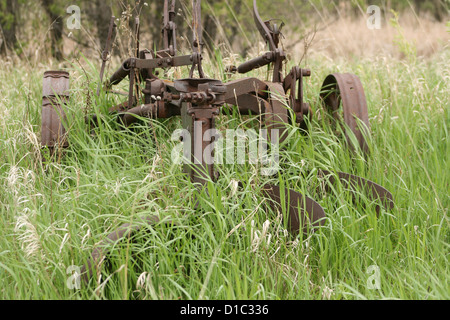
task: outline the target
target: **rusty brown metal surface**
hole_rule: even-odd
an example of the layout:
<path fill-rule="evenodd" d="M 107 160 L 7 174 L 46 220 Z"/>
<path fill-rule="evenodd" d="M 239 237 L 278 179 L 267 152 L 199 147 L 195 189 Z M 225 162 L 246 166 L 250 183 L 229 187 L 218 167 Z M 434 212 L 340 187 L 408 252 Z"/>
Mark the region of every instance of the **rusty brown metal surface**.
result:
<path fill-rule="evenodd" d="M 105 239 L 95 246 L 90 256 L 87 261 L 82 267 L 80 271 L 82 280 L 87 284 L 98 270 L 100 270 L 100 266 L 110 250 L 117 242 L 129 239 L 146 225 L 150 225 L 152 226 L 163 222 L 156 216 L 152 215 L 144 218 L 141 224 L 136 224 L 126 223 L 122 225 L 114 231 L 109 234 Z M 175 223 L 169 220 L 165 220 L 163 224 L 170 225 L 174 225 Z"/>
<path fill-rule="evenodd" d="M 163 119 L 181 115 L 181 110 L 179 106 L 162 102 L 163 101 L 157 101 L 153 103 L 139 105 L 130 109 L 125 110 L 121 110 L 118 112 L 119 116 L 119 120 L 123 125 L 128 126 L 138 121 L 140 117 L 152 119 Z"/>
<path fill-rule="evenodd" d="M 323 83 L 320 95 L 325 107 L 327 111 L 331 113 L 336 121 L 341 121 L 343 115 L 343 120 L 348 126 L 355 136 L 358 142 L 360 147 L 365 153 L 369 150 L 364 135 L 367 135 L 370 127 L 368 116 L 368 112 L 366 100 L 363 88 L 361 82 L 357 76 L 353 74 L 347 73 L 342 74 L 338 73 L 328 75 Z M 348 134 L 347 139 L 350 147 L 352 147 Z M 362 122 L 363 126 L 358 126 L 358 119 Z"/>
<path fill-rule="evenodd" d="M 196 186 L 204 187 L 208 181 L 216 181 L 214 165 L 203 158 L 205 150 L 215 141 L 215 136 L 207 135 L 215 126 L 215 122 L 220 113 L 236 107 L 240 113 L 256 115 L 271 135 L 272 128 L 280 130 L 279 138 L 282 142 L 288 137 L 287 130 L 290 119 L 290 111 L 296 115 L 297 124 L 304 129 L 307 117 L 312 117 L 311 109 L 303 95 L 303 78 L 312 75 L 310 70 L 294 66 L 287 75 L 283 75 L 283 62 L 287 58 L 280 45 L 282 23 L 278 26 L 274 19 L 263 21 L 258 12 L 255 0 L 253 2 L 253 17 L 257 29 L 269 47 L 269 51 L 238 66 L 230 66 L 227 71 L 243 73 L 268 65 L 273 71 L 271 82 L 250 77 L 223 82 L 219 80 L 206 78 L 202 65 L 202 51 L 201 0 L 192 0 L 192 54 L 178 56 L 176 50 L 175 0 L 164 0 L 162 35 L 163 49 L 139 50 L 139 20 L 135 17 L 135 53 L 125 60 L 109 79 L 107 91 L 112 91 L 111 86 L 118 84 L 128 76 L 129 84 L 126 101 L 117 106 L 110 108 L 108 112 L 118 114 L 118 120 L 127 127 L 142 117 L 154 119 L 181 116 L 184 134 L 180 139 L 189 139 L 191 149 L 182 155 L 191 162 L 182 169 Z M 363 128 L 358 127 L 358 119 L 369 129 L 367 105 L 360 80 L 356 75 L 335 73 L 328 76 L 323 83 L 321 97 L 327 110 L 337 119 L 344 121 L 355 135 L 362 150 L 367 151 L 367 144 L 362 133 Z M 294 235 L 314 230 L 325 223 L 326 214 L 323 208 L 312 199 L 294 190 L 273 185 L 265 185 L 262 191 L 273 211 L 280 212 L 286 208 L 288 230 Z M 380 201 L 388 210 L 393 208 L 392 194 L 378 184 L 363 178 L 340 172 L 333 174 L 327 171 L 320 171 L 330 185 L 339 182 L 346 188 L 352 190 L 363 190 L 373 201 Z M 93 275 L 98 265 L 108 252 L 108 247 L 138 231 L 142 226 L 124 224 L 108 236 L 93 252 L 83 271 L 85 282 Z M 170 81 L 158 77 L 160 70 L 183 66 L 189 67 L 189 78 Z M 151 225 L 159 223 L 157 216 L 146 217 L 146 222 Z M 62 82 L 54 81 L 58 92 L 65 92 Z M 45 112 L 55 112 L 60 109 L 49 109 Z M 194 78 L 194 71 L 198 71 L 198 78 Z M 46 116 L 53 123 L 53 116 Z M 196 210 L 199 202 L 194 200 Z M 47 141 L 55 138 L 49 135 Z M 377 205 L 377 214 L 381 210 Z"/>
<path fill-rule="evenodd" d="M 296 235 L 301 231 L 306 234 L 309 230 L 313 230 L 324 224 L 326 216 L 324 209 L 316 202 L 312 199 L 300 193 L 290 189 L 281 190 L 279 186 L 271 185 L 265 185 L 262 192 L 271 200 L 269 204 L 274 212 L 281 212 L 284 205 L 288 214 L 288 230 L 291 234 Z"/>
<path fill-rule="evenodd" d="M 201 78 L 206 78 L 202 68 L 202 57 L 201 55 L 204 43 L 202 39 L 203 37 L 203 30 L 201 22 L 201 0 L 193 0 L 192 2 L 193 6 L 192 10 L 193 22 L 192 20 L 193 39 L 192 43 L 193 51 L 193 62 L 192 67 L 189 73 L 189 78 L 193 78 L 193 74 L 195 67 L 197 67 L 199 76 Z"/>
<path fill-rule="evenodd" d="M 214 181 L 215 176 L 213 163 L 208 159 L 204 158 L 206 148 L 212 143 L 214 143 L 214 137 L 210 137 L 210 140 L 204 138 L 209 131 L 215 128 L 215 119 L 219 114 L 219 109 L 223 105 L 225 96 L 227 89 L 220 80 L 200 78 L 188 78 L 174 81 L 174 88 L 180 92 L 180 99 L 182 102 L 181 114 L 183 123 L 183 127 L 189 131 L 191 140 L 191 152 L 188 156 L 189 162 L 184 165 L 184 171 L 190 178 L 192 182 L 204 186 L 210 179 Z"/>
<path fill-rule="evenodd" d="M 242 115 L 259 115 L 263 114 L 268 107 L 269 103 L 261 97 L 257 95 L 253 94 L 242 94 L 232 99 L 233 103 L 232 104 L 233 106 L 237 106 L 239 111 Z M 229 106 L 226 108 L 222 108 L 222 112 L 225 113 L 229 111 Z"/>
<path fill-rule="evenodd" d="M 257 95 L 262 98 L 267 97 L 267 86 L 266 82 L 265 82 L 253 77 L 248 78 L 240 79 L 230 81 L 224 84 L 227 89 L 225 96 L 225 103 L 237 105 L 236 100 L 241 96 L 247 94 L 253 94 Z"/>
<path fill-rule="evenodd" d="M 165 0 L 164 3 L 162 36 L 163 40 L 164 51 L 168 53 L 171 56 L 175 56 L 177 48 L 176 39 L 176 25 L 174 19 L 176 15 L 175 8 L 175 0 L 172 0 L 169 5 L 169 0 Z"/>
<path fill-rule="evenodd" d="M 271 135 L 272 131 L 270 130 L 279 130 L 279 143 L 283 142 L 287 136 L 288 112 L 288 101 L 281 83 L 266 82 L 268 87 L 269 95 L 269 103 L 266 108 L 263 119 L 266 127 L 268 131 L 268 135 Z"/>
<path fill-rule="evenodd" d="M 257 7 L 256 0 L 253 0 L 253 15 L 256 26 L 261 35 L 268 44 L 269 46 L 270 51 L 274 51 L 277 47 L 272 36 L 271 37 L 271 32 L 268 27 L 262 20 L 257 9 Z"/>
<path fill-rule="evenodd" d="M 253 0 L 253 14 L 255 23 L 258 30 L 263 38 L 267 43 L 271 52 L 271 59 L 273 63 L 273 73 L 272 82 L 283 82 L 282 70 L 283 62 L 286 58 L 285 54 L 282 50 L 278 48 L 279 40 L 280 32 L 281 34 L 280 26 L 270 24 L 270 21 L 263 22 L 261 18 L 257 9 L 256 0 Z M 256 66 L 255 62 L 252 66 Z"/>
<path fill-rule="evenodd" d="M 69 73 L 65 71 L 58 70 L 54 71 L 51 70 L 44 72 L 43 83 L 43 97 L 56 96 L 69 96 Z"/>
<path fill-rule="evenodd" d="M 67 133 L 63 123 L 66 122 L 66 116 L 63 107 L 69 100 L 69 73 L 64 71 L 45 71 L 43 79 L 43 95 L 41 119 L 41 145 L 46 146 L 53 149 L 55 146 L 68 147 Z"/>
<path fill-rule="evenodd" d="M 350 174 L 341 172 L 336 172 L 336 175 L 330 172 L 331 171 L 321 170 L 320 174 L 332 184 L 335 184 L 338 180 L 346 188 L 353 191 L 358 190 L 363 190 L 370 200 L 375 201 L 379 200 L 385 208 L 387 210 L 392 210 L 394 206 L 393 195 L 387 190 L 385 188 L 374 182 L 355 175 Z M 381 209 L 379 205 L 376 205 L 376 211 L 378 215 Z"/>
<path fill-rule="evenodd" d="M 116 85 L 120 83 L 123 79 L 129 75 L 131 67 L 130 66 L 131 58 L 128 58 L 128 59 L 124 61 L 114 74 L 110 77 L 109 82 L 109 86 Z"/>
<path fill-rule="evenodd" d="M 269 64 L 274 61 L 276 57 L 274 53 L 272 52 L 267 52 L 261 56 L 254 58 L 243 63 L 237 67 L 237 72 L 242 73 L 246 73 L 250 71 L 261 67 Z"/>
<path fill-rule="evenodd" d="M 289 92 L 289 98 L 290 106 L 295 114 L 296 116 L 296 122 L 301 128 L 306 129 L 305 119 L 308 117 L 311 119 L 312 113 L 308 104 L 303 102 L 303 77 L 308 77 L 311 75 L 311 71 L 308 69 L 302 69 L 297 66 L 292 68 L 288 75 L 284 78 L 283 85 L 285 92 Z M 294 125 L 293 121 L 290 122 Z"/>
<path fill-rule="evenodd" d="M 139 117 L 153 118 L 151 119 L 157 118 L 157 105 L 155 104 L 147 104 L 138 106 L 132 108 L 121 113 L 119 113 L 120 117 L 119 118 L 123 125 L 128 126 L 129 126 L 139 120 L 138 116 Z"/>
<path fill-rule="evenodd" d="M 233 80 L 224 84 L 227 89 L 224 99 L 227 105 L 237 106 L 240 113 L 245 115 L 249 114 L 258 115 L 263 114 L 266 110 L 265 106 L 269 103 L 266 101 L 268 96 L 267 91 L 267 83 L 258 79 L 250 77 L 248 78 Z"/>

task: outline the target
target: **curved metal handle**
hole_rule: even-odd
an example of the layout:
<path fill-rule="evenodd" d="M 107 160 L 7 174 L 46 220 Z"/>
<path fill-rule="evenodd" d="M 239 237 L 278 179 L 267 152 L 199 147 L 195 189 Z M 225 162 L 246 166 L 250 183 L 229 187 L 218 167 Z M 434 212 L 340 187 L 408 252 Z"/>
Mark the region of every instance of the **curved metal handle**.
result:
<path fill-rule="evenodd" d="M 267 41 L 269 45 L 270 51 L 274 51 L 277 47 L 271 35 L 270 31 L 266 25 L 262 20 L 258 12 L 256 4 L 256 0 L 253 0 L 253 8 L 254 20 L 259 31 L 262 37 Z"/>

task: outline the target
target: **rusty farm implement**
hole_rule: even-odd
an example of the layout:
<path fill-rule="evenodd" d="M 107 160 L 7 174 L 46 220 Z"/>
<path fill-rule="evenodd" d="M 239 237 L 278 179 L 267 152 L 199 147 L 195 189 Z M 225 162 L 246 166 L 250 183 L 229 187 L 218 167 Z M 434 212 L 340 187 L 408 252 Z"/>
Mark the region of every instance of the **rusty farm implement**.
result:
<path fill-rule="evenodd" d="M 126 59 L 104 84 L 104 91 L 113 93 L 112 88 L 128 77 L 129 82 L 127 98 L 124 102 L 110 109 L 109 114 L 115 114 L 122 125 L 127 127 L 141 118 L 166 118 L 180 116 L 185 134 L 179 139 L 193 147 L 183 153 L 188 162 L 182 169 L 196 187 L 201 188 L 217 178 L 213 163 L 202 156 L 215 138 L 210 132 L 215 128 L 215 120 L 226 110 L 236 109 L 240 113 L 257 117 L 272 139 L 282 142 L 288 138 L 288 125 L 307 129 L 306 122 L 313 116 L 310 106 L 304 102 L 303 89 L 303 78 L 311 76 L 311 71 L 297 66 L 285 73 L 283 69 L 287 54 L 279 47 L 281 34 L 280 27 L 270 21 L 263 21 L 258 12 L 255 0 L 253 4 L 253 17 L 257 28 L 269 48 L 267 52 L 240 65 L 227 67 L 227 72 L 244 74 L 268 64 L 272 69 L 271 82 L 252 77 L 240 78 L 224 82 L 206 77 L 202 67 L 202 33 L 200 0 L 194 0 L 192 10 L 192 52 L 188 55 L 178 55 L 175 16 L 175 1 L 164 0 L 162 36 L 163 49 L 156 51 L 139 48 L 139 17 L 135 18 L 133 55 Z M 356 75 L 335 73 L 327 76 L 322 85 L 321 98 L 325 110 L 336 122 L 345 124 L 346 139 L 356 138 L 357 145 L 349 143 L 350 148 L 359 148 L 364 152 L 369 152 L 365 137 L 369 131 L 368 111 L 362 83 Z M 44 74 L 41 143 L 52 152 L 55 147 L 67 147 L 67 133 L 64 127 L 64 104 L 69 100 L 69 73 L 62 71 L 49 71 Z M 285 206 L 288 229 L 293 235 L 322 225 L 326 216 L 324 209 L 314 200 L 292 189 L 266 183 L 261 190 L 269 208 L 276 211 Z M 329 186 L 338 181 L 349 189 L 361 190 L 371 199 L 378 202 L 377 214 L 381 204 L 388 209 L 393 207 L 392 195 L 383 187 L 367 179 L 346 173 L 318 170 Z M 83 278 L 88 281 L 94 273 L 100 261 L 108 252 L 108 246 L 136 232 L 140 227 L 126 223 L 110 234 L 104 242 L 95 248 L 83 269 Z M 111 50 L 116 20 L 112 16 L 105 50 L 102 55 L 102 63 L 97 95 L 102 88 L 106 62 Z M 183 66 L 189 67 L 189 77 L 172 81 L 158 77 L 157 70 Z M 159 223 L 158 216 L 149 216 L 146 221 L 150 224 Z M 86 120 L 93 124 L 98 120 L 95 114 Z"/>

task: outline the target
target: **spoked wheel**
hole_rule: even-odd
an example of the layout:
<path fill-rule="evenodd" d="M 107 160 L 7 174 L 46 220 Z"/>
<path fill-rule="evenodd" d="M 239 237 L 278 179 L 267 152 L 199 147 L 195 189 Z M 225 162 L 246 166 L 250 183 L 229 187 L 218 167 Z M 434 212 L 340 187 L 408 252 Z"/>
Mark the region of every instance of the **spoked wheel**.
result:
<path fill-rule="evenodd" d="M 370 126 L 368 116 L 367 104 L 363 88 L 360 80 L 356 75 L 348 73 L 343 74 L 335 73 L 327 76 L 323 83 L 320 94 L 321 99 L 327 112 L 331 114 L 333 119 L 337 125 L 343 121 L 354 134 L 362 151 L 366 153 L 368 149 L 367 143 L 364 136 L 368 134 Z M 350 146 L 352 146 L 348 133 L 346 133 L 346 138 Z"/>

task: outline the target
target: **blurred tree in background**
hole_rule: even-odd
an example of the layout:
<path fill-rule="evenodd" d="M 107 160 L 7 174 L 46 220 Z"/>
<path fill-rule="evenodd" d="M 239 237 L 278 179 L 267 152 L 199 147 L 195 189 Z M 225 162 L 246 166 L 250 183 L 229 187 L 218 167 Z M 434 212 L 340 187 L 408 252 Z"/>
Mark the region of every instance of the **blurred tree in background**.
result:
<path fill-rule="evenodd" d="M 43 32 L 45 36 L 44 46 L 47 54 L 59 60 L 66 58 L 83 49 L 89 49 L 99 53 L 105 45 L 111 14 L 116 16 L 120 36 L 116 40 L 115 54 L 126 55 L 129 42 L 130 27 L 134 24 L 133 16 L 140 15 L 141 36 L 145 37 L 143 45 L 151 48 L 160 46 L 161 25 L 164 0 L 41 0 L 33 4 L 24 0 L 0 0 L 0 52 L 4 57 L 12 52 L 20 56 L 24 54 L 23 49 L 35 44 L 25 40 L 33 37 L 34 33 Z M 322 17 L 321 12 L 327 11 L 327 17 L 333 16 L 337 18 L 343 15 L 350 16 L 366 15 L 366 8 L 370 5 L 378 5 L 383 13 L 388 13 L 392 9 L 399 11 L 412 8 L 416 14 L 428 14 L 439 22 L 448 20 L 450 0 L 354 0 L 350 1 L 338 0 L 329 1 L 317 0 L 286 0 L 282 1 L 258 0 L 258 9 L 263 20 L 282 18 L 289 26 L 290 30 L 301 34 L 315 23 L 327 23 Z M 204 29 L 204 40 L 208 49 L 213 50 L 221 43 L 225 43 L 238 53 L 244 54 L 255 44 L 255 39 L 260 40 L 255 27 L 252 14 L 253 0 L 202 0 L 202 22 Z M 191 0 L 177 1 L 177 28 L 180 46 L 190 47 Z M 71 5 L 79 6 L 81 13 L 81 30 L 68 30 L 65 24 L 70 15 L 66 10 Z M 76 44 L 75 48 L 63 50 L 67 40 L 71 40 Z"/>
<path fill-rule="evenodd" d="M 0 53 L 5 56 L 8 52 L 8 50 L 12 50 L 16 49 L 17 39 L 16 35 L 19 15 L 19 4 L 18 0 L 0 0 L 0 35 L 1 39 L 0 44 Z"/>
<path fill-rule="evenodd" d="M 60 1 L 54 0 L 42 0 L 42 4 L 43 8 L 49 17 L 51 22 L 50 28 L 51 48 L 51 52 L 52 56 L 59 60 L 63 59 L 63 50 L 62 46 L 63 34 L 63 13 L 65 8 Z"/>

